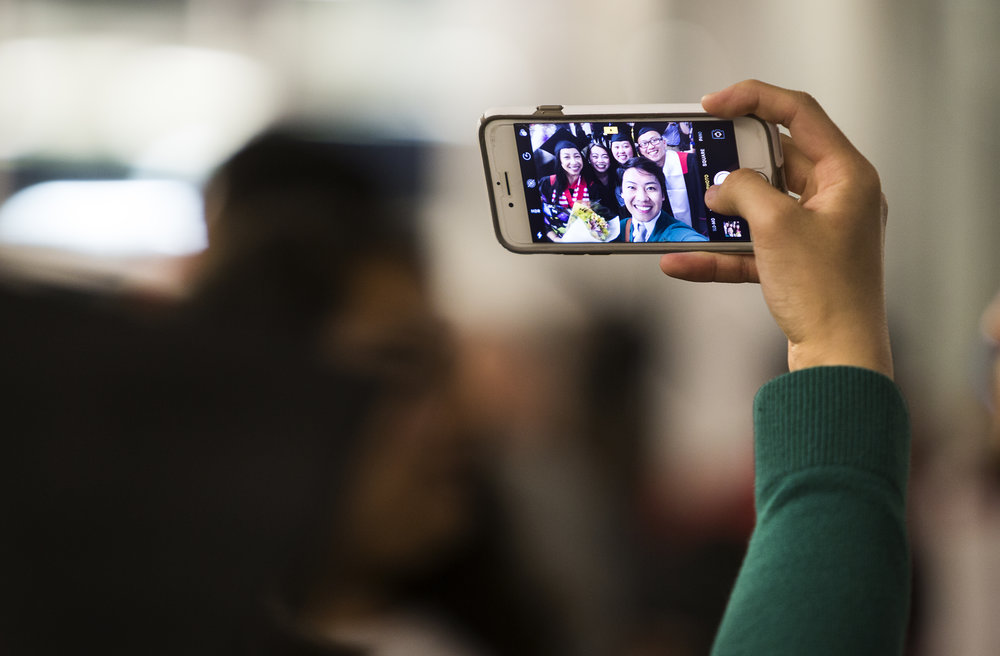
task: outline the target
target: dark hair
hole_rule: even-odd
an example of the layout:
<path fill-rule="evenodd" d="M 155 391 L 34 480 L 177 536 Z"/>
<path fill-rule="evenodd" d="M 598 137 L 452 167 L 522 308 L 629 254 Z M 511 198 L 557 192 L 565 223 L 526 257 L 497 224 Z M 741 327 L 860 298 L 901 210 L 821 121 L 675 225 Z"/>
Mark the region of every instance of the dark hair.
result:
<path fill-rule="evenodd" d="M 636 168 L 641 170 L 654 176 L 660 185 L 661 192 L 665 195 L 667 188 L 665 177 L 662 169 L 653 161 L 643 156 L 639 156 L 631 159 L 622 167 L 622 177 L 624 172 L 632 168 Z"/>
<path fill-rule="evenodd" d="M 210 210 L 208 264 L 192 299 L 194 309 L 218 319 L 290 332 L 307 339 L 319 334 L 325 320 L 340 308 L 360 263 L 373 261 L 374 257 L 390 257 L 410 263 L 415 270 L 423 269 L 414 231 L 415 217 L 400 207 L 402 199 L 412 200 L 416 188 L 404 179 L 417 164 L 417 151 L 405 152 L 407 147 L 350 144 L 328 141 L 292 128 L 279 128 L 255 138 L 221 166 L 207 185 L 206 202 Z M 356 164 L 359 147 L 367 153 L 365 160 L 379 162 L 380 177 Z"/>

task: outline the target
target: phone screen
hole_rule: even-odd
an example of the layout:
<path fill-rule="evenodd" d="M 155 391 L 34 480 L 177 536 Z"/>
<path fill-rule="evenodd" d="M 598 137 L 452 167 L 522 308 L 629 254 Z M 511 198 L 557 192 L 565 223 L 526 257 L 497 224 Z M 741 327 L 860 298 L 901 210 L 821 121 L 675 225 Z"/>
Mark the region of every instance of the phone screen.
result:
<path fill-rule="evenodd" d="M 580 243 L 597 242 L 750 242 L 749 228 L 743 218 L 715 214 L 704 205 L 704 194 L 710 185 L 721 183 L 730 172 L 740 168 L 733 122 L 724 120 L 596 123 L 578 122 L 515 123 L 514 131 L 520 163 L 532 240 L 536 242 Z"/>

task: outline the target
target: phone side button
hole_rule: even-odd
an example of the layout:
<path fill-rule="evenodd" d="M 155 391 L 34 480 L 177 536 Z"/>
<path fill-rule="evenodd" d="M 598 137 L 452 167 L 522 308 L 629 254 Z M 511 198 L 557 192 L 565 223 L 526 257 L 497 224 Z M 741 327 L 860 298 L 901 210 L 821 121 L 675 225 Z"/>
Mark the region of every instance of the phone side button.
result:
<path fill-rule="evenodd" d="M 563 105 L 537 105 L 535 115 L 538 116 L 562 116 Z"/>

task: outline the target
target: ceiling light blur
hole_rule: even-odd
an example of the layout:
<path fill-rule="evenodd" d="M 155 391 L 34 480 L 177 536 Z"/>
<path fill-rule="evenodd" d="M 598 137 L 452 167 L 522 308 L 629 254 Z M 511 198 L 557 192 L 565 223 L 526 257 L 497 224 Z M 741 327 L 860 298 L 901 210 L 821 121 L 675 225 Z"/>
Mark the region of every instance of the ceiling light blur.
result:
<path fill-rule="evenodd" d="M 207 244 L 200 191 L 192 184 L 162 180 L 115 180 L 111 181 L 54 181 L 37 184 L 16 193 L 0 209 L 0 244 L 49 248 L 102 256 L 185 255 L 203 250 Z"/>
<path fill-rule="evenodd" d="M 254 60 L 239 54 L 205 48 L 151 45 L 122 37 L 88 36 L 59 39 L 21 39 L 0 43 L 0 79 L 4 80 L 4 92 L 0 98 L 0 157 L 11 159 L 33 157 L 56 159 L 109 159 L 158 171 L 167 176 L 199 177 L 273 120 L 279 111 L 281 94 L 273 75 Z"/>

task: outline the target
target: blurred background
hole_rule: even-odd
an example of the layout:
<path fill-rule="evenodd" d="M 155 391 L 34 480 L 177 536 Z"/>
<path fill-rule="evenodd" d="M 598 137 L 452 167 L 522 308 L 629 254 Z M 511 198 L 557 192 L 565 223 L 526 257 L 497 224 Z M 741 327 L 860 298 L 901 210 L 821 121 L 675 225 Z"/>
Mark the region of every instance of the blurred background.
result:
<path fill-rule="evenodd" d="M 687 102 L 748 76 L 810 92 L 880 171 L 890 208 L 887 248 L 888 298 L 899 379 L 910 403 L 916 440 L 914 514 L 918 587 L 914 653 L 985 654 L 999 640 L 986 601 L 1000 597 L 996 510 L 971 483 L 990 456 L 988 411 L 982 401 L 986 355 L 978 317 L 1000 287 L 1000 184 L 1000 128 L 995 119 L 1000 93 L 1000 4 L 984 0 L 686 2 L 642 0 L 486 3 L 475 0 L 165 0 L 143 3 L 120 0 L 0 0 L 0 266 L 10 277 L 113 293 L 138 290 L 177 293 L 183 263 L 207 246 L 201 188 L 216 167 L 256 134 L 278 121 L 304 121 L 336 140 L 417 143 L 424 149 L 417 225 L 439 311 L 476 347 L 471 367 L 498 387 L 494 420 L 505 416 L 503 385 L 541 395 L 562 414 L 548 420 L 545 437 L 522 431 L 503 452 L 512 499 L 520 500 L 522 529 L 554 557 L 547 567 L 557 586 L 573 589 L 576 573 L 606 566 L 600 549 L 570 557 L 589 521 L 580 504 L 607 502 L 584 468 L 570 468 L 583 405 L 597 421 L 630 388 L 641 401 L 626 451 L 629 525 L 642 533 L 642 552 L 672 581 L 670 558 L 692 558 L 680 543 L 740 543 L 751 524 L 751 400 L 758 386 L 784 369 L 784 344 L 754 286 L 699 286 L 664 278 L 654 256 L 578 257 L 523 256 L 505 252 L 495 241 L 476 137 L 477 119 L 486 108 L 507 105 Z M 645 607 L 680 607 L 705 581 L 690 574 L 689 586 L 652 591 Z M 670 619 L 636 633 L 670 633 Z M 616 582 L 592 579 L 612 601 Z M 546 518 L 560 517 L 559 530 L 543 536 Z M 579 363 L 596 363 L 587 387 Z M 717 568 L 727 573 L 739 556 L 725 556 Z M 578 608 L 577 619 L 606 608 Z"/>

